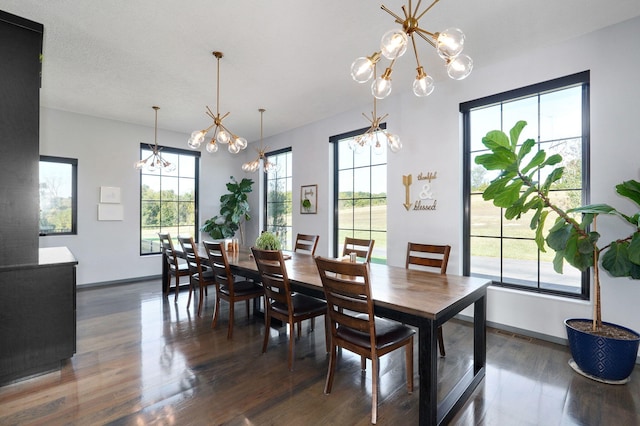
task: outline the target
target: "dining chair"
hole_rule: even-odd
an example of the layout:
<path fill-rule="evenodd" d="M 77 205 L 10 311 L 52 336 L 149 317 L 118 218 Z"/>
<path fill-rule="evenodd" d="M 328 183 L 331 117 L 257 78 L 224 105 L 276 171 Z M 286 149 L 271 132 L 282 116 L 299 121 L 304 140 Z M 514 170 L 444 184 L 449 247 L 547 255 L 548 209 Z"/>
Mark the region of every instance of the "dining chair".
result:
<path fill-rule="evenodd" d="M 434 245 L 408 242 L 405 267 L 408 269 L 437 270 L 442 276 L 446 274 L 451 247 L 450 245 Z M 442 327 L 440 326 L 437 331 L 438 337 L 438 343 L 440 350 L 440 354 L 442 357 L 446 356 L 444 344 Z"/>
<path fill-rule="evenodd" d="M 265 297 L 265 332 L 262 353 L 266 353 L 270 334 L 269 331 L 272 317 L 289 325 L 289 344 L 288 365 L 289 371 L 293 370 L 294 343 L 296 339 L 294 325 L 307 319 L 311 319 L 311 330 L 315 329 L 313 318 L 324 315 L 326 321 L 327 304 L 324 300 L 298 293 L 292 293 L 285 263 L 281 250 L 262 250 L 252 246 L 251 250 L 262 280 Z M 329 349 L 329 336 L 325 332 L 325 341 L 327 352 Z"/>
<path fill-rule="evenodd" d="M 173 243 L 169 233 L 158 233 L 163 254 L 167 264 L 167 269 L 169 276 L 167 282 L 163 283 L 164 287 L 164 294 L 168 296 L 171 286 L 171 278 L 175 276 L 175 292 L 174 301 L 177 301 L 179 293 L 180 277 L 186 276 L 190 276 L 188 265 L 177 256 L 175 252 Z"/>
<path fill-rule="evenodd" d="M 366 262 L 370 262 L 371 257 L 375 240 L 360 239 L 349 237 L 345 237 L 345 240 L 343 248 L 342 256 L 350 255 L 348 254 L 355 252 L 358 258 L 364 258 Z"/>
<path fill-rule="evenodd" d="M 224 242 L 212 242 L 204 241 L 203 244 L 209 260 L 209 264 L 213 271 L 216 283 L 216 299 L 211 328 L 215 328 L 219 317 L 220 307 L 220 300 L 226 300 L 229 304 L 229 316 L 227 338 L 232 339 L 234 320 L 234 307 L 236 302 L 245 301 L 246 303 L 247 317 L 250 313 L 250 300 L 259 298 L 264 295 L 264 291 L 262 287 L 253 281 L 247 280 L 236 281 L 235 277 L 230 268 L 226 251 L 224 246 Z"/>
<path fill-rule="evenodd" d="M 331 336 L 330 358 L 324 393 L 328 394 L 331 392 L 337 360 L 337 348 L 340 347 L 353 352 L 361 356 L 361 369 L 366 370 L 366 358 L 371 359 L 372 369 L 372 398 L 371 421 L 374 425 L 377 420 L 379 357 L 400 348 L 405 347 L 405 354 L 407 389 L 410 394 L 413 390 L 413 339 L 415 332 L 412 328 L 394 321 L 374 316 L 374 304 L 371 292 L 368 262 L 358 262 L 354 263 L 320 257 L 315 258 L 327 302 Z"/>
<path fill-rule="evenodd" d="M 296 240 L 294 248 L 294 252 L 308 253 L 313 256 L 315 253 L 319 238 L 319 235 L 313 235 L 303 234 L 297 233 Z"/>
<path fill-rule="evenodd" d="M 187 306 L 189 308 L 193 292 L 197 287 L 199 291 L 199 298 L 197 311 L 197 315 L 201 316 L 202 307 L 204 302 L 204 296 L 207 292 L 208 285 L 215 285 L 215 277 L 212 270 L 201 262 L 200 256 L 198 254 L 197 247 L 192 237 L 180 237 L 179 235 L 178 239 L 181 245 L 185 259 L 189 267 L 190 277 L 189 296 Z"/>

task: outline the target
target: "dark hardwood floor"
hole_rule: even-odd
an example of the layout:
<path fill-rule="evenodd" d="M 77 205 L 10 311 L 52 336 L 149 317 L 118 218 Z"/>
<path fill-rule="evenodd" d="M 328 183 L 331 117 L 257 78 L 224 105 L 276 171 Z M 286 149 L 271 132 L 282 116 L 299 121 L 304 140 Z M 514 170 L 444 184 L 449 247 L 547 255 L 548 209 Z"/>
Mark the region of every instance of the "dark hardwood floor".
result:
<path fill-rule="evenodd" d="M 228 306 L 225 301 L 217 329 L 210 328 L 215 291 L 209 291 L 203 318 L 194 315 L 194 306 L 186 310 L 187 292 L 182 292 L 177 303 L 161 294 L 159 280 L 140 283 L 80 290 L 77 297 L 77 354 L 59 371 L 0 387 L 0 425 L 213 425 L 370 425 L 371 384 L 370 365 L 364 374 L 360 369 L 360 358 L 346 351 L 342 352 L 331 395 L 323 394 L 328 357 L 325 353 L 323 321 L 316 321 L 316 331 L 310 331 L 306 322 L 302 338 L 296 344 L 294 372 L 287 370 L 287 328 L 272 329 L 268 352 L 261 355 L 263 324 L 259 318 L 247 318 L 243 303 L 237 305 L 233 341 L 226 340 Z M 489 329 L 487 337 L 487 375 L 452 423 L 459 425 L 640 425 L 640 371 L 634 371 L 631 382 L 623 386 L 601 384 L 577 375 L 568 366 L 569 352 L 562 346 Z M 403 350 L 381 357 L 379 425 L 417 425 L 417 391 L 410 395 L 406 393 Z M 439 359 L 440 382 L 439 393 L 441 399 L 458 375 L 471 364 L 472 330 L 466 322 L 453 320 L 443 326 L 447 357 Z"/>

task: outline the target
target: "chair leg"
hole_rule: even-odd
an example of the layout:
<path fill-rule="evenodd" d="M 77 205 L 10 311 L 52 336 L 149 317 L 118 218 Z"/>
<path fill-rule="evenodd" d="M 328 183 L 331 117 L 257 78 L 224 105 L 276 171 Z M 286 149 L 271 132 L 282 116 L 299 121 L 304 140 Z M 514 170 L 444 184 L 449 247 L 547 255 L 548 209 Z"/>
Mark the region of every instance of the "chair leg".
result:
<path fill-rule="evenodd" d="M 230 339 L 232 338 L 234 320 L 235 312 L 234 313 L 234 308 L 235 302 L 234 304 L 232 300 L 230 300 L 229 307 L 229 320 L 227 338 Z"/>
<path fill-rule="evenodd" d="M 378 365 L 379 361 L 377 355 L 374 354 L 372 357 L 372 373 L 371 371 L 372 379 L 372 396 L 371 419 L 371 423 L 376 425 L 377 419 L 377 414 L 378 392 Z"/>
<path fill-rule="evenodd" d="M 248 298 L 246 301 L 246 306 L 247 318 L 250 318 L 250 301 Z"/>
<path fill-rule="evenodd" d="M 214 311 L 213 318 L 211 326 L 212 329 L 216 327 L 217 322 L 219 314 L 220 306 L 220 299 L 219 294 L 216 294 L 216 301 L 214 307 Z"/>
<path fill-rule="evenodd" d="M 263 342 L 262 353 L 266 353 L 269 338 L 270 330 L 270 325 L 271 319 L 270 314 L 271 313 L 266 310 L 267 309 L 265 306 L 265 333 Z"/>
<path fill-rule="evenodd" d="M 298 321 L 296 325 L 297 329 L 297 339 L 300 339 L 301 337 L 301 327 L 302 321 Z M 292 330 L 292 337 L 293 335 L 293 328 Z"/>
<path fill-rule="evenodd" d="M 296 341 L 294 334 L 295 326 L 294 322 L 289 324 L 290 333 L 289 344 L 289 348 L 288 365 L 289 371 L 293 371 L 293 357 L 295 346 L 294 347 L 295 339 Z"/>
<path fill-rule="evenodd" d="M 412 336 L 409 343 L 405 347 L 405 354 L 406 358 L 405 361 L 405 365 L 407 376 L 407 385 L 408 393 L 412 394 L 413 390 L 413 336 Z"/>
<path fill-rule="evenodd" d="M 201 315 L 202 308 L 204 303 L 204 294 L 206 291 L 206 287 L 200 280 L 199 291 L 199 300 L 198 305 L 197 316 L 200 317 Z"/>
<path fill-rule="evenodd" d="M 190 279 L 189 288 L 189 294 L 188 298 L 187 309 L 190 307 L 190 303 L 191 301 L 192 295 L 194 288 L 192 283 Z"/>
<path fill-rule="evenodd" d="M 440 326 L 437 331 L 438 335 L 438 342 L 440 350 L 440 353 L 441 357 L 445 357 L 446 356 L 444 344 L 443 337 L 442 327 Z"/>
<path fill-rule="evenodd" d="M 334 372 L 335 372 L 337 353 L 337 347 L 331 343 L 330 353 L 330 357 L 327 375 L 324 392 L 325 394 L 329 394 L 331 392 L 333 381 Z"/>
<path fill-rule="evenodd" d="M 174 303 L 177 302 L 179 293 L 179 278 L 180 278 L 176 273 L 175 279 L 176 283 L 175 288 Z M 169 276 L 169 286 L 170 288 L 170 283 L 171 279 Z M 167 292 L 169 291 L 169 288 L 168 287 Z"/>
<path fill-rule="evenodd" d="M 331 337 L 331 331 L 330 326 L 331 328 L 330 322 L 329 315 L 325 313 L 325 338 L 326 352 L 328 353 L 330 349 Z"/>
<path fill-rule="evenodd" d="M 365 356 L 361 356 L 361 370 L 366 370 L 366 358 Z"/>

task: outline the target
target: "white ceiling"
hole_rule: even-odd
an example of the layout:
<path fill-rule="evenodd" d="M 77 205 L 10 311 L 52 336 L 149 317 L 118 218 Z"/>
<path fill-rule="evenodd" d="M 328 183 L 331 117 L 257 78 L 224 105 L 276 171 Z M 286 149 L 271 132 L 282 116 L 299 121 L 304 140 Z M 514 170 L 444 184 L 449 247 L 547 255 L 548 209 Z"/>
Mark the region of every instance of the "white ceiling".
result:
<path fill-rule="evenodd" d="M 151 105 L 159 105 L 158 127 L 186 133 L 209 126 L 210 120 L 204 114 L 206 104 L 216 111 L 216 61 L 211 52 L 217 49 L 225 54 L 220 63 L 220 113 L 231 112 L 225 123 L 230 130 L 252 142 L 259 139 L 259 108 L 265 107 L 264 136 L 274 135 L 347 110 L 369 106 L 372 99 L 368 88 L 352 81 L 348 70 L 354 58 L 372 54 L 378 47 L 381 34 L 397 25 L 389 15 L 379 8 L 383 1 L 357 0 L 92 0 L 0 0 L 0 9 L 42 23 L 45 28 L 41 105 L 48 107 L 153 127 L 154 114 Z M 453 26 L 461 28 L 467 36 L 465 52 L 472 57 L 476 68 L 519 52 L 581 35 L 640 15 L 640 0 L 443 0 L 420 20 L 420 26 L 434 33 Z M 410 52 L 398 61 L 393 74 L 394 92 L 409 90 L 415 73 L 415 61 Z M 435 80 L 446 78 L 441 61 L 433 49 L 417 38 L 422 63 Z M 384 5 L 401 15 L 402 0 L 385 0 Z"/>

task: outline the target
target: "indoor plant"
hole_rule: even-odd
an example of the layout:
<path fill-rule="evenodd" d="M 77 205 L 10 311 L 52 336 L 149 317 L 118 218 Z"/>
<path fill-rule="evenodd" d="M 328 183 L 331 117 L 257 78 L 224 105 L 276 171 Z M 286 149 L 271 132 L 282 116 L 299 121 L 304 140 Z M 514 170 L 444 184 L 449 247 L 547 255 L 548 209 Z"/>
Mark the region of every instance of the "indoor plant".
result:
<path fill-rule="evenodd" d="M 225 194 L 220 197 L 220 214 L 206 220 L 201 230 L 208 233 L 214 239 L 232 238 L 239 229 L 241 244 L 244 244 L 244 238 L 242 226 L 243 222 L 251 219 L 249 214 L 250 208 L 247 194 L 251 192 L 254 181 L 252 179 L 244 178 L 239 182 L 232 176 L 226 186 L 229 193 Z"/>
<path fill-rule="evenodd" d="M 265 231 L 256 239 L 255 243 L 255 247 L 262 250 L 281 250 L 281 243 L 277 236 L 271 232 Z"/>
<path fill-rule="evenodd" d="M 577 365 L 572 365 L 578 371 L 592 378 L 605 381 L 624 382 L 632 371 L 638 351 L 639 334 L 623 327 L 601 322 L 600 267 L 614 277 L 627 277 L 640 280 L 640 211 L 632 215 L 627 215 L 606 204 L 592 204 L 565 211 L 551 201 L 549 194 L 553 184 L 563 179 L 564 166 L 557 166 L 563 159 L 558 153 L 547 158 L 543 150 L 537 151 L 530 157 L 536 141 L 529 139 L 518 146 L 518 139 L 527 122 L 520 121 L 511 129 L 509 137 L 502 131 L 489 131 L 482 142 L 492 152 L 477 157 L 475 162 L 488 170 L 501 171 L 483 192 L 484 200 L 493 200 L 493 204 L 505 209 L 505 219 L 518 219 L 530 210 L 533 214 L 529 227 L 535 231 L 535 239 L 539 250 L 545 251 L 545 244 L 555 251 L 554 270 L 561 274 L 564 260 L 581 271 L 593 267 L 594 315 L 587 330 L 576 330 L 581 321 L 577 320 L 565 321 L 572 354 Z M 596 219 L 601 214 L 617 216 L 630 226 L 630 234 L 605 244 L 599 241 L 600 236 L 596 229 Z M 623 359 L 608 360 L 599 347 L 583 349 L 580 332 L 586 333 L 594 345 L 605 347 L 620 341 L 628 347 Z M 616 186 L 617 193 L 640 206 L 640 182 L 631 179 Z M 555 223 L 549 230 L 546 239 L 543 235 L 544 224 L 550 214 L 557 216 Z M 536 182 L 536 176 L 546 176 L 545 182 Z M 622 350 L 615 347 L 613 356 L 619 356 Z M 551 171 L 541 169 L 553 167 Z M 626 331 L 627 337 L 621 337 Z M 612 332 L 616 336 L 610 338 Z"/>

